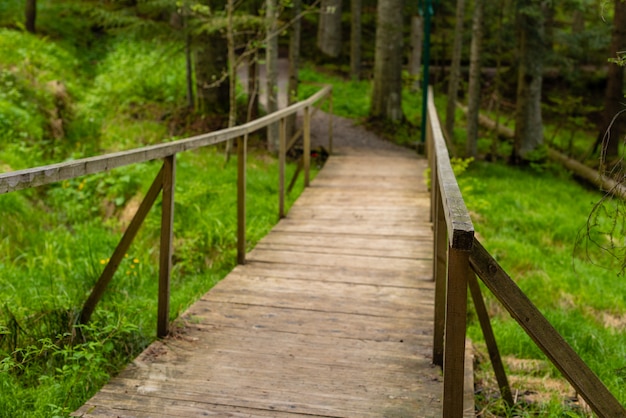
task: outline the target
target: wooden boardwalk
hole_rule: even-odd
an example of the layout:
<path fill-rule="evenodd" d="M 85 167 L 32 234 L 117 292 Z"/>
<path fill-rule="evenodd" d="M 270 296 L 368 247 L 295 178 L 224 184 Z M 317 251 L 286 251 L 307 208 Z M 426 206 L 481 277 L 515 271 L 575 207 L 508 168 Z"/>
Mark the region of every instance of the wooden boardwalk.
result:
<path fill-rule="evenodd" d="M 175 334 L 151 346 L 79 410 L 73 415 L 87 417 L 191 417 L 210 416 L 233 417 L 441 417 L 441 370 L 431 365 L 434 284 L 432 278 L 432 232 L 429 220 L 429 198 L 423 178 L 427 162 L 406 151 L 370 151 L 345 149 L 334 155 L 280 223 L 249 253 L 247 265 L 239 266 L 183 315 L 185 326 Z"/>

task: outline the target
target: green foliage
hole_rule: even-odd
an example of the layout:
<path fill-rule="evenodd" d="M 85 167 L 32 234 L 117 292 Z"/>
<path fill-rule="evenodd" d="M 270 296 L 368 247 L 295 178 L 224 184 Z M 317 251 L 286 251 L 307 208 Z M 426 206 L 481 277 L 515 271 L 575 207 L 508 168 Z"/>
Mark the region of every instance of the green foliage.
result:
<path fill-rule="evenodd" d="M 0 136 L 3 146 L 0 150 L 0 161 L 12 160 L 18 169 L 26 164 L 20 161 L 21 157 L 28 161 L 30 152 L 41 155 L 41 146 L 47 146 L 47 157 L 54 155 L 56 143 L 52 125 L 53 116 L 59 117 L 61 112 L 70 113 L 71 99 L 75 87 L 73 83 L 77 62 L 69 52 L 62 48 L 30 34 L 0 28 Z M 18 157 L 12 156 L 16 152 Z"/>
<path fill-rule="evenodd" d="M 304 66 L 299 73 L 300 79 L 303 83 L 299 85 L 298 97 L 301 99 L 305 98 L 318 91 L 321 84 L 331 84 L 333 87 L 333 113 L 340 116 L 352 118 L 365 118 L 369 115 L 371 96 L 371 83 L 368 81 L 348 81 L 341 77 L 323 72 L 308 66 Z M 327 104 L 322 108 L 327 111 Z"/>
<path fill-rule="evenodd" d="M 160 201 L 155 204 L 87 326 L 75 328 L 78 314 L 160 166 L 158 162 L 127 167 L 0 196 L 0 369 L 0 417 L 42 417 L 65 416 L 86 401 L 95 391 L 154 338 L 156 315 L 156 305 L 160 219 Z M 169 117 L 183 101 L 185 58 L 174 44 L 103 37 L 96 50 L 100 55 L 20 32 L 0 29 L 0 171 L 7 171 L 162 141 L 169 136 Z M 236 248 L 235 162 L 224 167 L 222 152 L 217 147 L 177 155 L 176 216 L 171 305 L 171 320 L 234 267 Z M 252 151 L 248 157 L 248 244 L 251 248 L 277 221 L 277 163 L 270 156 Z M 65 136 L 57 139 L 50 134 L 49 117 L 58 108 L 57 97 L 46 88 L 51 81 L 61 81 L 66 88 L 68 111 L 64 119 Z M 287 200 L 288 207 L 303 188 L 299 183 Z M 295 166 L 289 163 L 286 176 L 294 174 Z"/>
<path fill-rule="evenodd" d="M 481 241 L 548 319 L 607 385 L 622 403 L 626 402 L 623 375 L 617 372 L 626 366 L 626 355 L 622 342 L 626 332 L 618 320 L 626 314 L 626 284 L 618 274 L 620 262 L 593 248 L 580 245 L 580 234 L 586 227 L 587 217 L 600 196 L 579 186 L 564 172 L 547 166 L 542 173 L 532 170 L 521 170 L 498 164 L 474 163 L 458 180 Z M 488 303 L 496 313 L 493 319 L 494 329 L 502 355 L 540 359 L 544 358 L 540 351 L 515 322 L 501 309 L 495 309 L 498 303 L 488 294 Z M 473 322 L 468 332 L 472 339 L 483 339 L 477 322 Z M 604 267 L 612 265 L 613 269 L 609 270 L 589 262 L 589 257 L 602 262 Z M 597 240 L 607 240 L 600 228 L 594 235 Z M 600 221 L 607 227 L 612 220 L 606 218 Z M 550 375 L 560 376 L 553 368 Z"/>

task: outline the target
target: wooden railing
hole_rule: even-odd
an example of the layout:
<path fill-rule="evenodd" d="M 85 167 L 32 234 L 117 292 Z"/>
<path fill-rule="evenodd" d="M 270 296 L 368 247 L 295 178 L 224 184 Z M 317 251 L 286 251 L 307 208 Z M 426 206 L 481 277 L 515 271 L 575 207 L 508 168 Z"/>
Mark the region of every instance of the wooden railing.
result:
<path fill-rule="evenodd" d="M 171 142 L 57 164 L 0 174 L 0 194 L 3 194 L 106 171 L 119 167 L 162 159 L 163 165 L 100 276 L 81 311 L 80 323 L 88 322 L 98 302 L 101 298 L 148 213 L 162 191 L 162 203 L 157 324 L 157 337 L 167 336 L 169 328 L 170 279 L 171 275 L 173 246 L 174 198 L 176 171 L 175 154 L 237 139 L 238 167 L 237 195 L 238 201 L 237 261 L 241 264 L 245 263 L 246 239 L 246 164 L 248 135 L 275 123 L 279 123 L 279 217 L 285 217 L 285 168 L 287 151 L 302 135 L 304 148 L 303 157 L 304 180 L 305 188 L 310 183 L 310 133 L 311 119 L 315 110 L 313 106 L 324 99 L 328 99 L 332 110 L 332 87 L 326 86 L 309 98 L 276 112 L 239 126 Z M 303 127 L 288 140 L 286 136 L 286 119 L 301 110 L 304 114 Z M 332 117 L 329 117 L 329 148 L 332 153 Z"/>
<path fill-rule="evenodd" d="M 443 368 L 443 418 L 463 417 L 464 370 L 467 304 L 467 291 L 469 287 L 503 399 L 510 404 L 514 403 L 490 324 L 488 315 L 476 276 L 480 279 L 563 375 L 598 416 L 609 418 L 626 417 L 626 411 L 600 380 L 574 351 L 474 236 L 474 229 L 452 169 L 434 102 L 432 90 L 428 96 L 428 113 L 426 131 L 428 157 L 431 170 L 431 214 L 434 225 L 434 256 L 435 310 L 433 350 L 433 362 Z"/>

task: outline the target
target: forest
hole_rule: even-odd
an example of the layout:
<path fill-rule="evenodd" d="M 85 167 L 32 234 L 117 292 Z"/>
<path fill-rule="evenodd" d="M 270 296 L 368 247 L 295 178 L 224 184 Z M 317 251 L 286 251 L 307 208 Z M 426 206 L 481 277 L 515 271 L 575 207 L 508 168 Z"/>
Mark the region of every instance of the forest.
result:
<path fill-rule="evenodd" d="M 425 83 L 432 85 L 463 195 L 481 239 L 544 314 L 622 403 L 626 405 L 626 285 L 622 277 L 626 267 L 624 165 L 626 118 L 624 71 L 626 64 L 626 1 L 620 0 L 464 0 L 448 1 L 352 0 L 5 0 L 0 3 L 0 173 L 156 144 L 240 124 L 278 109 L 277 83 L 279 58 L 288 60 L 288 104 L 310 95 L 323 83 L 334 85 L 334 113 L 358 121 L 389 140 L 421 151 L 422 99 Z M 158 214 L 151 213 L 89 323 L 79 324 L 80 308 L 160 167 L 149 162 L 0 196 L 0 417 L 68 416 L 155 339 L 154 297 L 158 272 Z M 231 146 L 180 155 L 176 209 L 186 220 L 175 225 L 175 289 L 172 293 L 171 322 L 235 266 L 235 165 L 228 162 Z M 568 395 L 572 391 L 539 350 L 494 300 L 487 299 L 493 325 L 518 401 L 513 407 L 499 399 L 475 316 L 470 313 L 468 335 L 476 344 L 477 416 L 590 416 L 590 412 Z M 276 223 L 276 131 L 251 138 L 248 232 L 250 248 Z M 266 105 L 259 104 L 259 90 L 268 91 Z M 259 69 L 265 70 L 268 85 L 260 85 Z M 302 188 L 298 186 L 287 198 L 290 205 Z M 247 86 L 238 81 L 241 72 L 247 72 Z M 296 163 L 289 163 L 288 177 L 296 171 Z M 600 176 L 609 182 L 593 184 Z"/>

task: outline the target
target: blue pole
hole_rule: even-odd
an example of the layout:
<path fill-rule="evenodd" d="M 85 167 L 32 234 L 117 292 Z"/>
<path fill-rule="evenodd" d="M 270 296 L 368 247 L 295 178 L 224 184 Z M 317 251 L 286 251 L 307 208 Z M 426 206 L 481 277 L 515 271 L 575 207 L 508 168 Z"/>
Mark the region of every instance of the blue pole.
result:
<path fill-rule="evenodd" d="M 434 13 L 432 6 L 432 0 L 425 0 L 425 4 L 422 11 L 424 19 L 424 30 L 423 57 L 423 65 L 422 112 L 421 135 L 421 141 L 423 145 L 425 143 L 426 135 L 427 105 L 428 96 L 429 76 L 430 52 L 430 42 L 431 22 L 431 18 Z"/>

